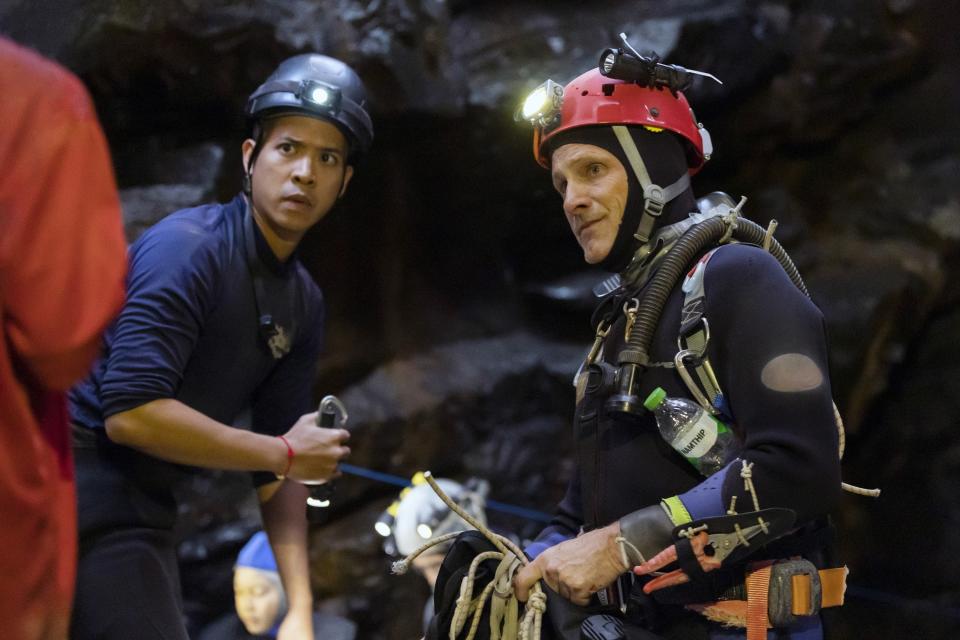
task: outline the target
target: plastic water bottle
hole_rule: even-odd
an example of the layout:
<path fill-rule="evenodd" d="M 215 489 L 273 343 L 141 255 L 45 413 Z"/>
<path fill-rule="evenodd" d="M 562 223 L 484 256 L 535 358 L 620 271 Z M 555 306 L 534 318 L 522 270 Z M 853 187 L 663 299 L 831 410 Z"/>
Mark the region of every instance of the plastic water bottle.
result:
<path fill-rule="evenodd" d="M 740 448 L 740 444 L 736 436 L 728 426 L 708 413 L 696 403 L 684 398 L 668 398 L 664 389 L 657 387 L 644 402 L 644 406 L 654 412 L 658 428 L 664 440 L 689 461 L 703 476 L 709 476 L 718 471 L 738 455 Z"/>

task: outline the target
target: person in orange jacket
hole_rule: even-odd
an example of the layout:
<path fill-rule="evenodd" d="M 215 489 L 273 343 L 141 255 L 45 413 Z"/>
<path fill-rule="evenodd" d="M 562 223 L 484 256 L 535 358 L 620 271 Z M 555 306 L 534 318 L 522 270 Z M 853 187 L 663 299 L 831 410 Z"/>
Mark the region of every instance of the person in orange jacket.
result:
<path fill-rule="evenodd" d="M 64 392 L 87 372 L 98 351 L 101 333 L 123 303 L 126 254 L 119 201 L 107 145 L 87 91 L 75 76 L 58 65 L 6 39 L 0 39 L 0 164 L 0 273 L 0 481 L 0 571 L 6 583 L 0 601 L 0 619 L 13 640 L 66 638 L 76 563 L 76 513 L 73 469 Z"/>

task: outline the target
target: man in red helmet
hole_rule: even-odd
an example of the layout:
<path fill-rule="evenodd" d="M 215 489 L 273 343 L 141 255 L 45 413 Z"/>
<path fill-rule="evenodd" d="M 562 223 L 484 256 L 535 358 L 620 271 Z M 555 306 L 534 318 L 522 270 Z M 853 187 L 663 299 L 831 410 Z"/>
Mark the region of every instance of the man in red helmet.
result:
<path fill-rule="evenodd" d="M 596 341 L 577 377 L 577 470 L 552 522 L 525 551 L 533 560 L 514 577 L 515 594 L 525 602 L 533 584 L 542 579 L 552 592 L 547 609 L 554 631 L 562 638 L 717 638 L 766 637 L 768 622 L 781 638 L 822 638 L 819 608 L 836 603 L 846 569 L 820 573 L 829 539 L 826 515 L 837 503 L 840 491 L 839 459 L 822 316 L 779 260 L 765 249 L 745 243 L 728 243 L 740 212 L 723 193 L 704 199 L 700 212 L 689 182 L 713 151 L 705 130 L 698 124 L 681 90 L 690 71 L 612 50 L 599 66 L 574 79 L 562 91 L 550 81 L 525 103 L 522 115 L 536 126 L 535 154 L 563 201 L 563 212 L 587 261 L 615 274 L 597 288 Z M 742 448 L 709 476 L 688 446 L 682 454 L 661 436 L 653 415 L 643 410 L 643 399 L 660 386 L 670 397 L 695 399 L 702 411 L 734 429 Z M 693 443 L 717 440 L 717 421 L 704 418 L 713 430 Z M 780 560 L 802 557 L 813 561 L 800 568 Z M 745 580 L 750 581 L 750 600 L 745 599 Z M 705 229 L 728 229 L 710 237 Z M 773 588 L 778 579 L 793 586 Z"/>

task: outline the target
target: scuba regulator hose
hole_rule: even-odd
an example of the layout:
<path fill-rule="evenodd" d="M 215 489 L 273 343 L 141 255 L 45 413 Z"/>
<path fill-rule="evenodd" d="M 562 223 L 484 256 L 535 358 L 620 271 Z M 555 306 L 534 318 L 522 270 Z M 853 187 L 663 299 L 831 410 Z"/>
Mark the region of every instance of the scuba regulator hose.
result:
<path fill-rule="evenodd" d="M 781 265 L 790 279 L 805 296 L 811 296 L 793 261 L 771 232 L 751 220 L 738 216 L 745 198 L 726 215 L 707 219 L 689 228 L 668 252 L 650 282 L 642 304 L 638 308 L 628 340 L 618 356 L 618 368 L 615 380 L 617 389 L 605 404 L 607 410 L 616 413 L 637 416 L 645 411 L 642 400 L 637 393 L 636 382 L 649 363 L 649 349 L 668 296 L 686 272 L 689 264 L 707 248 L 714 244 L 723 244 L 731 237 L 744 242 L 766 247 Z M 843 457 L 845 437 L 843 421 L 834 402 L 833 408 L 839 439 L 839 458 Z M 841 482 L 842 489 L 850 493 L 872 497 L 880 496 L 880 489 L 867 489 Z"/>
<path fill-rule="evenodd" d="M 721 217 L 713 217 L 697 224 L 688 229 L 668 252 L 650 282 L 642 304 L 637 311 L 627 343 L 618 356 L 618 390 L 607 402 L 607 409 L 616 412 L 637 415 L 644 412 L 642 400 L 636 393 L 635 380 L 639 377 L 640 369 L 649 364 L 649 349 L 668 296 L 689 268 L 689 264 L 707 248 L 716 243 L 722 243 L 726 235 L 748 243 L 760 245 L 769 240 L 769 251 L 779 262 L 795 285 L 809 298 L 809 293 L 797 269 L 787 253 L 776 239 L 770 237 L 764 228 L 749 220 L 738 216 L 737 209 L 732 209 L 731 214 Z"/>

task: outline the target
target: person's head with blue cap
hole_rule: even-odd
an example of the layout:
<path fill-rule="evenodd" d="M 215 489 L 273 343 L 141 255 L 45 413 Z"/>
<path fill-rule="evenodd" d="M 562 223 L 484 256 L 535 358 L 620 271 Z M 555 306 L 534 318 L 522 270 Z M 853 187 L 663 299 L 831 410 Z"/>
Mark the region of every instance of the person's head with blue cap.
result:
<path fill-rule="evenodd" d="M 240 551 L 234 570 L 234 589 L 236 610 L 241 622 L 250 634 L 275 636 L 277 627 L 286 610 L 286 598 L 278 572 L 276 561 L 266 534 L 262 530 L 253 535 Z"/>

